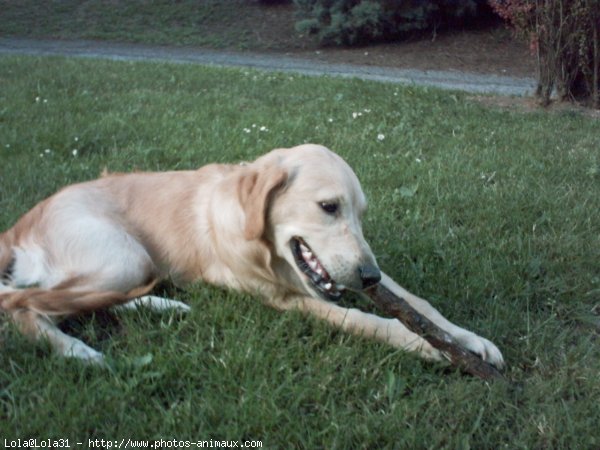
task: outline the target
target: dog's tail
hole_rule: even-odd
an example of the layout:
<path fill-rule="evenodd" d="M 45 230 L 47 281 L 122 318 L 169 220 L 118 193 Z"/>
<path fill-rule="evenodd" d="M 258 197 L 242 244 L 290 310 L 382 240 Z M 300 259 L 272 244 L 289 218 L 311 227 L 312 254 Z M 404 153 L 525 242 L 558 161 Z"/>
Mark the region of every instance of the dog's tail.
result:
<path fill-rule="evenodd" d="M 158 279 L 154 279 L 147 284 L 133 289 L 127 292 L 107 291 L 78 291 L 71 288 L 72 282 L 62 283 L 55 288 L 49 289 L 32 288 L 20 289 L 5 288 L 0 291 L 0 311 L 12 313 L 22 310 L 28 310 L 49 316 L 72 315 L 89 312 L 123 304 L 131 300 L 148 293 L 156 283 Z"/>

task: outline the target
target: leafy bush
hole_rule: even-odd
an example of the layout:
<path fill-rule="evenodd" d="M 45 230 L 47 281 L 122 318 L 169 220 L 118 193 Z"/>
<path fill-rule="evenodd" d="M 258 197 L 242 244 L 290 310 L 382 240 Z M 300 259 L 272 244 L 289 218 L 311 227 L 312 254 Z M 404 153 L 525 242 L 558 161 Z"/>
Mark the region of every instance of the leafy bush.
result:
<path fill-rule="evenodd" d="M 409 32 L 427 29 L 433 29 L 463 18 L 476 15 L 482 2 L 474 0 L 442 0 L 438 1 L 422 0 L 294 0 L 297 9 L 298 21 L 296 26 L 299 31 L 317 35 L 323 45 L 338 44 L 357 44 L 380 39 L 393 39 Z"/>
<path fill-rule="evenodd" d="M 596 0 L 489 0 L 490 6 L 521 35 L 529 38 L 531 50 L 537 57 L 538 84 L 537 93 L 544 105 L 550 102 L 551 95 L 555 90 L 561 100 L 583 100 L 596 108 L 600 108 L 600 73 L 600 2 Z"/>

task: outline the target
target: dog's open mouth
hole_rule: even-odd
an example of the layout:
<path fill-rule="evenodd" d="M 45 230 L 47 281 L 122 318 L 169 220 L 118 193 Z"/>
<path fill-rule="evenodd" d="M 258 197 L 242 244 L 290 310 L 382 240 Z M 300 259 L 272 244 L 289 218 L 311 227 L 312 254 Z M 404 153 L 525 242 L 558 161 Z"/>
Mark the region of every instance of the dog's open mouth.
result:
<path fill-rule="evenodd" d="M 302 238 L 297 237 L 293 237 L 290 243 L 291 249 L 297 265 L 301 271 L 305 274 L 317 291 L 327 298 L 333 300 L 337 300 L 341 298 L 344 287 L 336 283 L 330 276 L 315 254 Z"/>

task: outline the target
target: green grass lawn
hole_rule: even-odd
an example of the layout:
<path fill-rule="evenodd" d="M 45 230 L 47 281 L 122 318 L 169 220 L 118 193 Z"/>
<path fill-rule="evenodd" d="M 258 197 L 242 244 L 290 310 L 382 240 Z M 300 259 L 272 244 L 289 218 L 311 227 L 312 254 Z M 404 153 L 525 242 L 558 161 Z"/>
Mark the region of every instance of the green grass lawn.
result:
<path fill-rule="evenodd" d="M 322 143 L 338 152 L 355 168 L 371 204 L 363 227 L 382 268 L 410 290 L 431 300 L 448 318 L 493 340 L 506 355 L 508 382 L 488 384 L 383 345 L 347 335 L 298 314 L 279 314 L 252 297 L 201 285 L 174 294 L 194 307 L 187 317 L 143 311 L 91 317 L 68 322 L 69 331 L 109 356 L 110 371 L 54 357 L 42 346 L 33 346 L 6 325 L 0 333 L 0 439 L 52 438 L 88 443 L 88 439 L 262 440 L 265 448 L 307 448 L 590 449 L 600 447 L 599 319 L 600 299 L 600 122 L 577 114 L 521 113 L 486 109 L 461 94 L 368 82 L 162 64 L 1 57 L 0 62 L 0 229 L 9 228 L 20 215 L 64 184 L 96 177 L 105 167 L 112 171 L 186 169 L 216 161 L 233 162 L 252 159 L 273 148 L 309 142 Z M 368 303 L 347 299 L 370 310 Z"/>
<path fill-rule="evenodd" d="M 15 36 L 39 38 L 114 40 L 143 43 L 200 46 L 218 48 L 267 50 L 300 48 L 310 45 L 311 39 L 301 38 L 295 30 L 293 13 L 290 5 L 272 5 L 250 0 L 155 0 L 114 0 L 108 1 L 86 0 L 0 0 L 0 36 Z"/>

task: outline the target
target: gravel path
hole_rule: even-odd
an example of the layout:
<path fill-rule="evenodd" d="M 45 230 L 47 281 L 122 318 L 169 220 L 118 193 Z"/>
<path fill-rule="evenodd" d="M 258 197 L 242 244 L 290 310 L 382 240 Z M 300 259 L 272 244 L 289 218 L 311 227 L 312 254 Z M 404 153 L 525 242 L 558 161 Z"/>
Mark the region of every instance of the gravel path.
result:
<path fill-rule="evenodd" d="M 533 94 L 536 84 L 534 78 L 520 78 L 505 76 L 473 74 L 456 71 L 428 71 L 318 62 L 307 59 L 280 55 L 245 52 L 235 52 L 176 47 L 80 40 L 76 41 L 25 39 L 21 38 L 0 38 L 0 55 L 33 55 L 37 56 L 56 55 L 75 57 L 133 61 L 153 61 L 235 67 L 244 67 L 268 71 L 290 72 L 313 76 L 330 76 L 354 78 L 384 82 L 428 86 L 472 92 L 516 96 L 525 96 Z"/>

